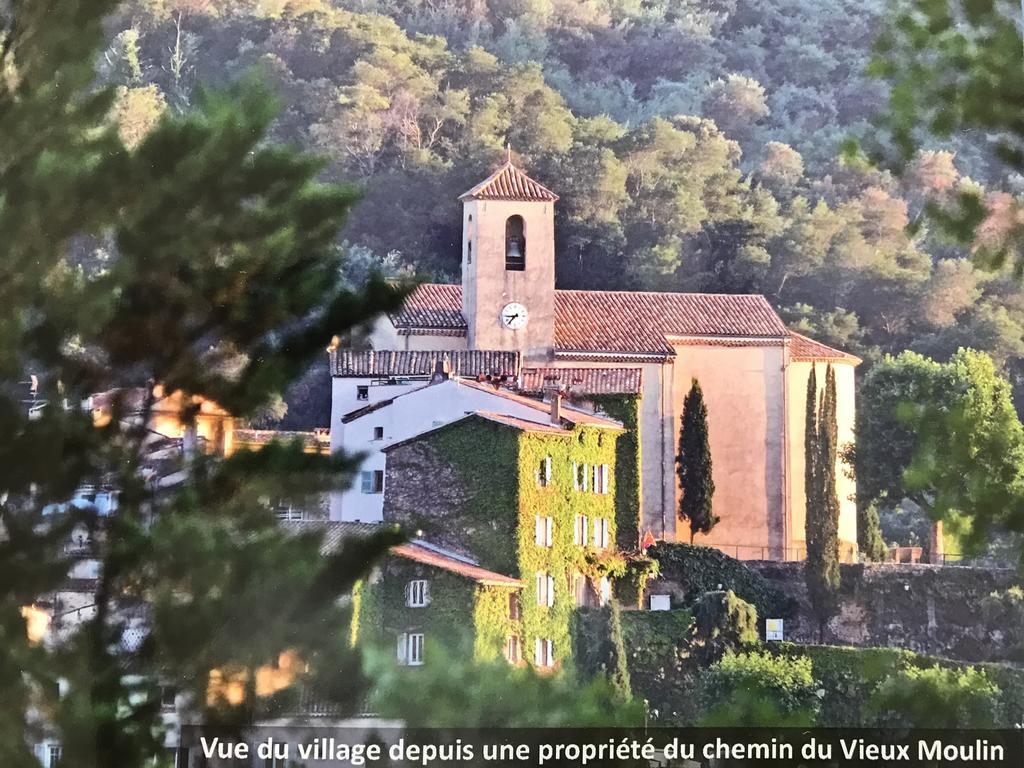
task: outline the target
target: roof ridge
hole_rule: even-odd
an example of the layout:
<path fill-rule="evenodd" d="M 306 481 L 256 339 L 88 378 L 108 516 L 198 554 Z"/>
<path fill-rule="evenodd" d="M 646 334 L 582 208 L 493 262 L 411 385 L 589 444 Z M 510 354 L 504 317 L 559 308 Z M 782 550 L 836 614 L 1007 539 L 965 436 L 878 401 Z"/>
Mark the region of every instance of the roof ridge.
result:
<path fill-rule="evenodd" d="M 550 202 L 558 201 L 559 196 L 551 190 L 533 179 L 508 159 L 485 179 L 458 197 L 459 200 L 474 199 L 487 199 Z"/>

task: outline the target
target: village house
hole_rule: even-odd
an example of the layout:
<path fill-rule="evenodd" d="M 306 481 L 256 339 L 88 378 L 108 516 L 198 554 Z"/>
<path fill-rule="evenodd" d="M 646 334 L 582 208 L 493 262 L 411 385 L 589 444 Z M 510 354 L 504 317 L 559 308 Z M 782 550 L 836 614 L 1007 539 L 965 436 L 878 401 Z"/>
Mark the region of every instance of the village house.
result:
<path fill-rule="evenodd" d="M 547 423 L 494 412 L 475 411 L 449 423 L 386 446 L 387 468 L 383 514 L 385 522 L 397 523 L 447 550 L 471 557 L 482 566 L 518 579 L 523 582 L 519 634 L 508 637 L 509 660 L 519 661 L 518 648 L 526 649 L 526 659 L 541 669 L 559 666 L 571 655 L 570 628 L 575 609 L 604 605 L 612 596 L 612 575 L 620 572 L 623 560 L 616 547 L 615 482 L 616 442 L 623 430 L 618 422 L 592 415 L 588 420 L 569 421 L 556 396 Z"/>
<path fill-rule="evenodd" d="M 361 519 L 377 506 L 358 495 L 387 495 L 387 475 L 380 452 L 392 441 L 462 415 L 469 407 L 420 411 L 412 420 L 374 424 L 369 435 L 349 429 L 354 412 L 423 385 L 438 361 L 447 361 L 457 379 L 487 379 L 526 395 L 558 391 L 630 423 L 623 446 L 632 440 L 638 471 L 633 527 L 623 529 L 635 543 L 645 530 L 662 539 L 688 539 L 686 524 L 677 518 L 679 493 L 675 462 L 683 400 L 694 378 L 701 382 L 709 414 L 709 435 L 715 484 L 714 513 L 722 519 L 711 534 L 697 540 L 743 559 L 800 559 L 805 555 L 804 408 L 809 368 L 819 366 L 817 380 L 823 383 L 825 364 L 836 370 L 840 444 L 853 441 L 855 357 L 788 330 L 764 296 L 560 290 L 555 288 L 554 209 L 558 196 L 508 162 L 460 198 L 463 203 L 462 284 L 421 284 L 397 312 L 379 318 L 363 347 L 332 347 L 332 448 L 368 452 L 357 490 L 332 502 L 332 519 Z M 836 472 L 841 507 L 839 533 L 842 558 L 856 557 L 855 485 L 841 466 Z"/>

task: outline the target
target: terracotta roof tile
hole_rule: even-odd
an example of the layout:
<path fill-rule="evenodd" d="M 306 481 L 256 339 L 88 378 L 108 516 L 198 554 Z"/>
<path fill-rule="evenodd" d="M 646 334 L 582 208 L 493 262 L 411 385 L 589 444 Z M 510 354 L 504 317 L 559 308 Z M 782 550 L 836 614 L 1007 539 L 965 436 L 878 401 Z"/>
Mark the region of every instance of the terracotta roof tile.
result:
<path fill-rule="evenodd" d="M 407 351 L 356 351 L 345 349 L 337 349 L 330 352 L 330 368 L 332 376 L 339 377 L 410 376 L 428 376 L 433 372 L 438 361 L 448 361 L 452 375 L 467 376 L 493 375 L 514 377 L 518 374 L 520 357 L 518 352 L 469 350 Z"/>
<path fill-rule="evenodd" d="M 568 433 L 567 428 L 548 423 L 547 424 L 494 412 L 478 410 L 471 413 L 476 416 L 490 421 L 508 426 L 521 431 L 533 433 L 560 434 L 564 435 Z"/>
<path fill-rule="evenodd" d="M 793 361 L 825 361 L 846 363 L 856 365 L 862 362 L 859 357 L 824 344 L 794 331 L 790 331 L 790 356 Z"/>
<path fill-rule="evenodd" d="M 390 550 L 392 554 L 430 566 L 439 568 L 465 577 L 484 584 L 517 587 L 522 586 L 522 582 L 517 579 L 491 571 L 466 561 L 466 559 L 446 554 L 434 547 L 424 546 L 420 543 L 414 542 L 409 544 L 397 545 Z"/>
<path fill-rule="evenodd" d="M 555 290 L 555 346 L 558 353 L 595 353 L 629 355 L 664 356 L 673 354 L 673 344 L 689 337 L 725 339 L 738 337 L 782 341 L 789 333 L 767 300 L 759 295 L 699 294 Z M 407 300 L 404 309 L 391 317 L 400 332 L 415 329 L 464 330 L 467 325 L 461 313 L 461 285 L 428 284 L 418 287 Z"/>
<path fill-rule="evenodd" d="M 466 330 L 467 324 L 462 314 L 461 303 L 461 285 L 436 284 L 420 284 L 406 300 L 401 310 L 389 316 L 397 329 L 411 329 Z"/>
<path fill-rule="evenodd" d="M 460 196 L 459 201 L 468 199 L 553 202 L 558 200 L 558 195 L 530 178 L 509 161 L 504 164 L 487 178 Z"/>
<path fill-rule="evenodd" d="M 497 395 L 503 398 L 534 409 L 540 414 L 546 416 L 550 413 L 551 404 L 501 388 L 497 388 L 491 384 L 487 383 L 471 381 L 461 381 L 461 385 L 471 387 Z M 622 424 L 607 417 L 597 415 L 569 405 L 563 402 L 561 413 L 562 420 L 571 424 L 609 428 L 622 429 Z"/>
<path fill-rule="evenodd" d="M 642 373 L 640 368 L 524 368 L 522 372 L 522 381 L 521 390 L 530 393 L 540 393 L 547 389 L 554 387 L 585 395 L 618 394 L 637 394 L 641 391 Z"/>
<path fill-rule="evenodd" d="M 424 541 L 414 541 L 407 544 L 397 545 L 391 548 L 391 554 L 445 570 L 485 584 L 518 587 L 523 584 L 518 580 L 483 568 L 468 558 L 447 552 Z M 361 523 L 332 521 L 281 522 L 281 527 L 289 533 L 298 534 L 321 532 L 323 537 L 320 551 L 324 554 L 333 554 L 340 551 L 345 541 L 354 538 L 366 538 L 385 528 L 385 524 Z"/>

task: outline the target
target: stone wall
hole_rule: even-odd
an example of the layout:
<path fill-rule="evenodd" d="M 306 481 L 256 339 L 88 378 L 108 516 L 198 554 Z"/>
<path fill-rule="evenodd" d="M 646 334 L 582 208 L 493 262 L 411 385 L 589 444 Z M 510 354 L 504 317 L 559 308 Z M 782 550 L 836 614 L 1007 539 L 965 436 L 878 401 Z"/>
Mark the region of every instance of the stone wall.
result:
<path fill-rule="evenodd" d="M 992 592 L 1003 590 L 1020 581 L 1016 571 L 961 567 L 947 567 L 919 564 L 843 564 L 840 610 L 827 626 L 823 640 L 829 644 L 868 647 L 891 647 L 966 661 L 993 661 L 1003 659 L 1012 648 L 1015 631 L 988 619 L 982 603 Z M 785 620 L 785 639 L 796 642 L 818 642 L 818 628 L 809 606 L 802 563 L 747 562 L 754 569 L 798 601 L 795 615 Z"/>

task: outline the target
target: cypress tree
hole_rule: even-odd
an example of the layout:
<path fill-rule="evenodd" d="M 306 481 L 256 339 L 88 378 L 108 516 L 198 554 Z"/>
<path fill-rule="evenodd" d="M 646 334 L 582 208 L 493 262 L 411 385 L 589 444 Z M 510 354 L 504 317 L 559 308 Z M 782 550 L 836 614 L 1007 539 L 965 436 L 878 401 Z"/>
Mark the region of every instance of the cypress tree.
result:
<path fill-rule="evenodd" d="M 808 436 L 807 459 L 812 465 L 806 475 L 811 481 L 808 491 L 806 523 L 807 558 L 805 565 L 805 577 L 812 607 L 819 624 L 819 643 L 823 638 L 825 625 L 836 609 L 840 581 L 838 535 L 839 501 L 836 487 L 837 431 L 835 372 L 828 366 L 814 430 Z M 816 380 L 812 370 L 808 383 L 808 421 L 813 415 Z"/>
<path fill-rule="evenodd" d="M 697 532 L 708 534 L 721 518 L 712 514 L 712 500 L 715 488 L 712 473 L 712 462 L 708 437 L 707 410 L 700 385 L 697 379 L 693 379 L 691 388 L 684 401 L 677 459 L 677 473 L 682 491 L 678 509 L 679 519 L 689 521 L 691 545 Z"/>

